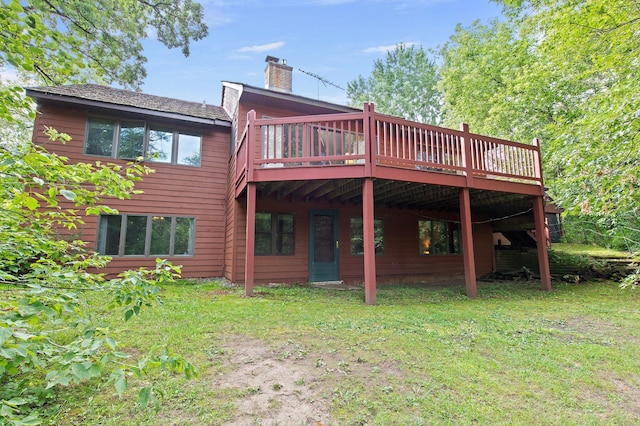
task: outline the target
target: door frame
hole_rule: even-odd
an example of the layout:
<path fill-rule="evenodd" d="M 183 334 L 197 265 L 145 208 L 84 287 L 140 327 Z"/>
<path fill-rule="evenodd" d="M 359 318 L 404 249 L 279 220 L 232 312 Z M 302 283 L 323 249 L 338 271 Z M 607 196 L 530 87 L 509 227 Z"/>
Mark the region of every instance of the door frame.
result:
<path fill-rule="evenodd" d="M 337 281 L 340 279 L 340 270 L 339 223 L 339 217 L 338 210 L 334 209 L 310 209 L 309 212 L 308 263 L 308 278 L 310 282 Z M 333 216 L 333 229 L 334 233 L 333 238 L 334 262 L 331 264 L 327 263 L 328 267 L 333 269 L 330 276 L 324 275 L 319 277 L 314 258 L 315 253 L 314 222 L 314 217 L 318 215 L 329 216 Z"/>

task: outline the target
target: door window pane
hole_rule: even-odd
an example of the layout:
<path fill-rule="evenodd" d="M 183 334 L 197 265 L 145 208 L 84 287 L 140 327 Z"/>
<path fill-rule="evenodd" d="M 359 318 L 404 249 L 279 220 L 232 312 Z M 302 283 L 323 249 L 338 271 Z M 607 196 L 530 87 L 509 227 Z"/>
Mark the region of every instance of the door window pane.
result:
<path fill-rule="evenodd" d="M 180 133 L 178 136 L 178 143 L 177 164 L 200 166 L 201 162 L 201 136 L 197 134 Z"/>
<path fill-rule="evenodd" d="M 118 152 L 118 158 L 133 159 L 143 156 L 143 151 L 145 127 L 143 122 L 122 121 L 120 129 Z"/>
<path fill-rule="evenodd" d="M 126 233 L 125 240 L 124 255 L 144 255 L 145 253 L 146 232 L 147 224 L 147 216 L 127 216 L 126 225 Z"/>
<path fill-rule="evenodd" d="M 105 156 L 113 156 L 113 148 L 115 128 L 115 121 L 95 118 L 89 118 L 87 126 L 87 132 L 85 144 L 85 153 L 87 154 Z"/>
<path fill-rule="evenodd" d="M 170 250 L 171 226 L 172 219 L 171 217 L 157 216 L 152 217 L 150 250 L 150 255 L 170 255 Z"/>
<path fill-rule="evenodd" d="M 334 217 L 331 215 L 313 215 L 314 249 L 314 261 L 317 262 L 329 263 L 334 261 Z"/>
<path fill-rule="evenodd" d="M 159 162 L 170 163 L 172 158 L 173 136 L 173 130 L 167 129 L 151 128 L 149 132 L 149 138 L 146 158 L 151 161 Z"/>

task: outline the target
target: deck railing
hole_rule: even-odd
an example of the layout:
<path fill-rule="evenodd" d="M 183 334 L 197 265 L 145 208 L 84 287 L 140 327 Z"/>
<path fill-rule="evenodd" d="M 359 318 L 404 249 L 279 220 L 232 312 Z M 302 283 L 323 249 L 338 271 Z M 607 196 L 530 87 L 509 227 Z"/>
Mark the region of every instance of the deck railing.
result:
<path fill-rule="evenodd" d="M 365 105 L 365 112 L 269 119 L 255 119 L 255 113 L 250 113 L 248 123 L 243 135 L 235 150 L 237 180 L 250 176 L 252 170 L 270 168 L 307 167 L 383 166 L 431 172 L 445 173 L 514 181 L 538 185 L 542 184 L 539 144 L 534 140 L 533 144 L 524 144 L 470 133 L 464 124 L 460 131 L 413 122 L 369 111 Z"/>

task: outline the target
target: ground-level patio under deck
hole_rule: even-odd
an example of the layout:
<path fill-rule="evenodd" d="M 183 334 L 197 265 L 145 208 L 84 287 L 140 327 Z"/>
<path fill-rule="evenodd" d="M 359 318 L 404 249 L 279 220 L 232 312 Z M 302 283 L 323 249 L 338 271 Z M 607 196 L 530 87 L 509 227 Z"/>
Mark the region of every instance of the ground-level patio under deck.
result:
<path fill-rule="evenodd" d="M 318 116 L 292 117 L 277 119 L 258 119 L 250 112 L 244 136 L 234 151 L 235 195 L 237 200 L 246 200 L 246 223 L 244 267 L 245 293 L 252 295 L 256 271 L 256 215 L 259 204 L 279 201 L 301 205 L 315 203 L 339 211 L 343 209 L 358 209 L 362 220 L 362 272 L 365 304 L 376 304 L 377 264 L 383 260 L 376 253 L 376 215 L 383 210 L 399 217 L 427 212 L 450 217 L 459 224 L 459 241 L 467 295 L 471 298 L 477 297 L 476 252 L 474 245 L 474 228 L 490 226 L 495 232 L 506 229 L 535 230 L 542 290 L 550 290 L 551 284 L 545 233 L 544 192 L 540 163 L 539 143 L 523 144 L 470 133 L 466 125 L 454 130 L 425 125 L 375 113 L 372 105 L 365 105 L 364 112 Z"/>

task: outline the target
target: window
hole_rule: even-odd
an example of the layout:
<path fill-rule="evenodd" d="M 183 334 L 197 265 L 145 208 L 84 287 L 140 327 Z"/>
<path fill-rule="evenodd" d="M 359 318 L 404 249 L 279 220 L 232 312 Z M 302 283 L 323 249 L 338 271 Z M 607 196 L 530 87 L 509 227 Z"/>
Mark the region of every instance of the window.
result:
<path fill-rule="evenodd" d="M 87 154 L 105 156 L 113 156 L 114 138 L 116 125 L 115 121 L 91 118 L 88 122 L 87 126 L 85 146 L 85 153 Z"/>
<path fill-rule="evenodd" d="M 135 159 L 142 156 L 148 161 L 183 165 L 200 166 L 201 158 L 201 133 L 191 132 L 158 126 L 141 121 L 133 121 L 106 119 L 89 117 L 86 130 L 84 154 L 126 159 Z"/>
<path fill-rule="evenodd" d="M 363 228 L 363 218 L 350 218 L 350 255 L 364 255 Z M 375 255 L 384 255 L 384 244 L 383 221 L 380 219 L 374 219 L 374 235 Z"/>
<path fill-rule="evenodd" d="M 153 161 L 168 163 L 172 162 L 173 137 L 174 135 L 172 129 L 162 128 L 155 128 L 151 127 L 149 131 L 149 140 L 146 155 L 146 159 Z"/>
<path fill-rule="evenodd" d="M 102 254 L 114 256 L 176 256 L 193 255 L 194 249 L 195 227 L 195 218 L 181 217 L 140 215 L 101 215 L 99 221 L 97 251 Z"/>
<path fill-rule="evenodd" d="M 145 126 L 143 122 L 135 122 L 123 121 L 120 126 L 117 155 L 118 158 L 135 159 L 143 155 L 144 147 Z"/>
<path fill-rule="evenodd" d="M 257 212 L 255 222 L 255 255 L 294 255 L 295 228 L 294 223 L 294 216 L 291 214 Z"/>
<path fill-rule="evenodd" d="M 420 253 L 424 255 L 457 254 L 461 253 L 460 244 L 460 227 L 458 223 L 451 222 L 428 220 L 418 220 L 420 248 Z"/>
<path fill-rule="evenodd" d="M 200 152 L 201 142 L 201 135 L 194 133 L 180 132 L 178 135 L 177 159 L 176 160 L 177 164 L 199 166 L 201 156 Z"/>

